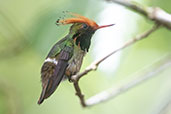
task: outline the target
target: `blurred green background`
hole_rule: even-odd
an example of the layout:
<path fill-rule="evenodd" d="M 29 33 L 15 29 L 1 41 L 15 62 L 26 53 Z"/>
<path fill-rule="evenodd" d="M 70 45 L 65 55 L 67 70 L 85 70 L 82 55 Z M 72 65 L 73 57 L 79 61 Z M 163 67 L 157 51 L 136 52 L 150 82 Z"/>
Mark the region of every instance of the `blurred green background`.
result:
<path fill-rule="evenodd" d="M 68 32 L 69 25 L 65 26 L 56 26 L 55 21 L 62 15 L 62 11 L 68 11 L 75 12 L 88 17 L 94 20 L 98 23 L 106 18 L 110 18 L 110 16 L 123 21 L 119 22 L 124 24 L 120 30 L 118 22 L 115 20 L 116 26 L 112 32 L 119 30 L 124 37 L 121 42 L 118 38 L 118 41 L 122 44 L 129 39 L 151 27 L 154 23 L 123 7 L 100 0 L 1 0 L 0 3 L 0 114 L 49 114 L 47 113 L 54 114 L 105 114 L 103 113 L 112 114 L 159 114 L 161 109 L 167 102 L 171 100 L 171 68 L 159 73 L 157 77 L 153 78 L 121 95 L 107 102 L 88 108 L 83 109 L 80 104 L 78 99 L 75 95 L 75 92 L 72 84 L 67 81 L 61 83 L 57 91 L 41 105 L 37 105 L 37 101 L 41 92 L 40 71 L 41 66 L 52 45 L 67 34 Z M 123 80 L 129 80 L 133 75 L 132 74 L 151 64 L 156 60 L 171 52 L 171 32 L 165 28 L 161 28 L 155 32 L 146 39 L 122 51 L 122 53 L 117 56 L 117 66 L 114 62 L 110 62 L 111 66 L 110 71 L 106 70 L 100 69 L 95 72 L 91 72 L 80 81 L 81 88 L 84 93 L 86 98 L 88 98 L 101 91 L 123 82 Z M 90 51 L 85 57 L 82 70 L 94 60 L 95 60 L 94 55 L 96 55 L 96 51 L 92 51 L 95 47 L 97 42 L 103 42 L 97 38 L 98 33 L 103 33 L 103 30 L 97 32 L 92 40 Z M 144 0 L 136 1 L 142 4 L 150 6 L 159 6 L 171 14 L 170 0 Z M 124 12 L 112 11 L 108 17 L 104 15 L 103 18 L 98 18 L 100 13 L 110 6 L 115 5 L 111 7 L 118 7 L 124 10 Z M 105 44 L 100 47 L 96 48 L 100 54 L 103 47 L 105 49 Z M 116 41 L 112 44 L 117 44 L 117 34 L 112 36 Z M 127 15 L 126 18 L 119 17 L 118 13 L 125 15 Z M 115 59 L 116 55 L 109 58 L 111 59 Z M 103 38 L 107 41 L 109 39 Z M 110 24 L 109 22 L 104 24 Z"/>

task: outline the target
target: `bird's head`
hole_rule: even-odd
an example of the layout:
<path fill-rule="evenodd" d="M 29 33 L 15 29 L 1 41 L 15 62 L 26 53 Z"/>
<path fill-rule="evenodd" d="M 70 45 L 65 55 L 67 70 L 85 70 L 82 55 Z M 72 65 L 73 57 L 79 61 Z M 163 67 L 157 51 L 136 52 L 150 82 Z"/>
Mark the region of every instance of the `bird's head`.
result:
<path fill-rule="evenodd" d="M 78 14 L 73 13 L 69 13 L 74 17 L 61 20 L 57 20 L 57 24 L 61 24 L 64 25 L 69 24 L 73 24 L 70 29 L 70 35 L 71 33 L 74 40 L 75 38 L 77 42 L 75 43 L 82 45 L 83 45 L 84 42 L 84 44 L 85 46 L 82 46 L 83 50 L 87 49 L 87 52 L 90 44 L 90 41 L 92 36 L 95 32 L 97 30 L 103 28 L 109 27 L 115 25 L 113 24 L 112 24 L 100 26 L 94 21 L 86 17 L 82 16 Z M 87 43 L 87 44 L 86 46 L 85 44 Z"/>
<path fill-rule="evenodd" d="M 71 31 L 77 32 L 78 30 L 78 32 L 82 31 L 83 32 L 92 31 L 94 32 L 99 29 L 109 27 L 114 25 L 115 24 L 104 25 L 100 26 L 94 21 L 78 14 L 73 13 L 69 13 L 73 16 L 74 16 L 73 18 L 69 18 L 61 20 L 57 20 L 57 24 L 62 24 L 64 25 L 69 24 L 73 24 L 71 27 Z"/>

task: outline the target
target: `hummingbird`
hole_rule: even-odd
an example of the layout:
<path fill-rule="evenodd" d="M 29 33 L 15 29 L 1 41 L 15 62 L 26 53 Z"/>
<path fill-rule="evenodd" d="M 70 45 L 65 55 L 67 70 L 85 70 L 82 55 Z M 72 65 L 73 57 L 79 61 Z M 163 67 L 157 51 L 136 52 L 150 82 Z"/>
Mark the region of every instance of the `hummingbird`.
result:
<path fill-rule="evenodd" d="M 40 97 L 38 101 L 38 104 L 40 104 L 46 99 L 52 95 L 57 88 L 61 81 L 65 78 L 71 79 L 71 76 L 74 75 L 79 72 L 83 61 L 83 59 L 86 54 L 89 50 L 91 42 L 91 39 L 94 33 L 99 29 L 112 26 L 115 24 L 112 24 L 100 26 L 94 21 L 86 17 L 80 15 L 78 14 L 72 13 L 70 14 L 74 17 L 63 19 L 58 19 L 56 22 L 57 25 L 63 25 L 72 24 L 69 31 L 68 35 L 67 35 L 53 46 L 46 58 L 41 69 L 41 73 L 42 91 Z"/>

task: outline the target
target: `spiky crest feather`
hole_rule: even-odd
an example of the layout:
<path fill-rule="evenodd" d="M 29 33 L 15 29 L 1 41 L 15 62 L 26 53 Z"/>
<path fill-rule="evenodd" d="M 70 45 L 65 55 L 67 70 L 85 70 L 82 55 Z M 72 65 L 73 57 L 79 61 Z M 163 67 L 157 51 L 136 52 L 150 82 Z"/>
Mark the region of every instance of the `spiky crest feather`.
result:
<path fill-rule="evenodd" d="M 73 16 L 76 16 L 74 17 L 61 20 L 57 20 L 57 24 L 61 24 L 65 25 L 68 24 L 81 23 L 85 23 L 89 26 L 91 26 L 91 27 L 96 29 L 97 28 L 99 27 L 96 22 L 95 22 L 92 20 L 78 14 L 74 13 L 70 13 L 72 12 L 69 13 Z"/>

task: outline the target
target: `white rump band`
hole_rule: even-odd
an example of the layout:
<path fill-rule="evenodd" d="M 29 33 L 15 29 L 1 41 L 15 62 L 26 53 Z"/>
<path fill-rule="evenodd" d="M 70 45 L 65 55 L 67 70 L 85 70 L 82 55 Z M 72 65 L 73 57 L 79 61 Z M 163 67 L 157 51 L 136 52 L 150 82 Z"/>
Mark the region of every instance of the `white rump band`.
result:
<path fill-rule="evenodd" d="M 55 58 L 48 58 L 43 62 L 49 62 L 53 63 L 57 65 L 58 62 L 57 62 Z"/>

